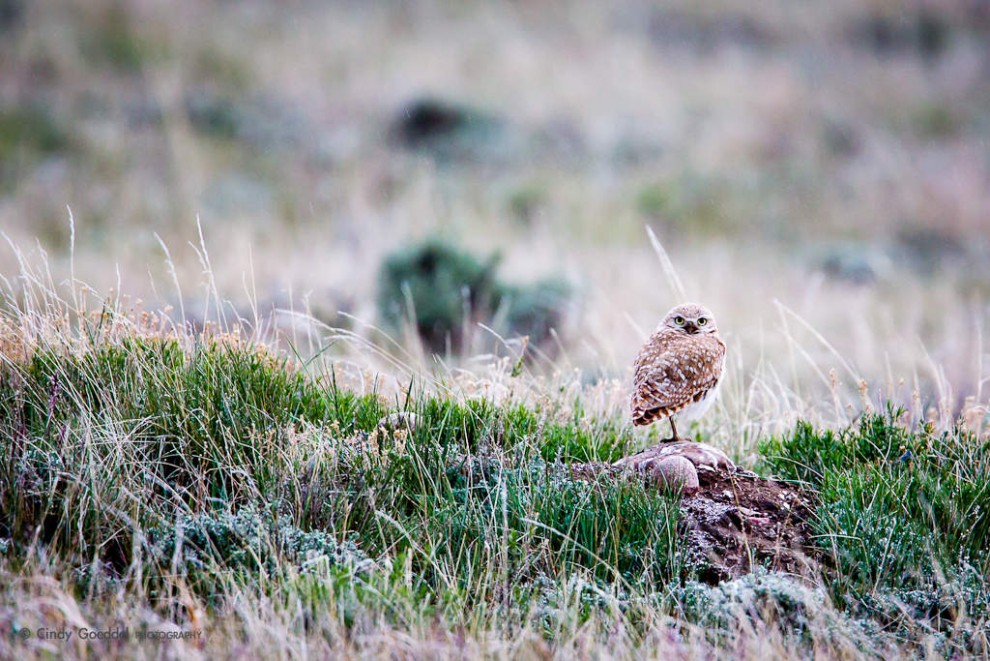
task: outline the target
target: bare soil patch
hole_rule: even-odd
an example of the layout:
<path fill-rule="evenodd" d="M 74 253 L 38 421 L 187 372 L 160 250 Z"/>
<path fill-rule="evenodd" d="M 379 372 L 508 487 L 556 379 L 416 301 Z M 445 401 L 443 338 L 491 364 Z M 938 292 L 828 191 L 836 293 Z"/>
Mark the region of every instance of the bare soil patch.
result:
<path fill-rule="evenodd" d="M 810 522 L 812 504 L 808 495 L 792 485 L 741 472 L 717 470 L 699 470 L 699 490 L 681 501 L 681 522 L 688 541 L 688 552 L 705 565 L 701 579 L 712 584 L 748 573 L 761 566 L 773 570 L 806 576 L 817 568 L 818 551 L 815 547 Z"/>

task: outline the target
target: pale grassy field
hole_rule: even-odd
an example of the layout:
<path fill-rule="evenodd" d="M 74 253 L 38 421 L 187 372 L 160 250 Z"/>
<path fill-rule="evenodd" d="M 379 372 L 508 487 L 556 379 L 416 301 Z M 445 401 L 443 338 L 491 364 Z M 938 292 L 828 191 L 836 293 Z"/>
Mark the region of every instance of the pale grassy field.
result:
<path fill-rule="evenodd" d="M 234 327 L 238 315 L 252 322 L 282 311 L 254 337 L 307 360 L 307 372 L 324 377 L 331 366 L 349 388 L 397 398 L 413 379 L 445 394 L 549 406 L 564 416 L 577 401 L 592 418 L 621 419 L 632 357 L 664 312 L 681 299 L 700 300 L 714 310 L 729 347 L 729 368 L 719 404 L 696 431 L 749 466 L 756 460 L 756 442 L 804 420 L 839 428 L 892 401 L 908 409 L 907 424 L 987 433 L 990 383 L 990 17 L 981 2 L 915 2 L 747 3 L 547 2 L 464 3 L 254 2 L 44 2 L 22 4 L 18 19 L 0 26 L 0 267 L 7 320 L 19 338 L 58 338 L 64 316 L 101 309 L 167 311 L 183 338 L 182 321 Z M 389 252 L 439 233 L 483 256 L 500 252 L 502 276 L 518 283 L 559 274 L 577 291 L 552 357 L 531 362 L 523 379 L 512 377 L 520 343 L 495 341 L 481 328 L 462 356 L 429 357 L 409 333 L 387 336 L 374 306 L 378 268 Z M 582 654 L 615 619 L 565 621 L 551 650 L 530 623 L 509 635 L 475 621 L 467 637 L 416 616 L 416 600 L 409 598 L 373 614 L 351 635 L 335 613 L 301 638 L 292 604 L 259 600 L 210 624 L 225 645 L 247 626 L 253 655 L 288 645 L 287 658 L 328 653 L 425 656 Z M 396 145 L 393 127 L 411 101 L 435 97 L 487 113 L 499 131 L 468 154 L 446 160 Z M 80 605 L 41 558 L 8 583 L 5 607 L 26 603 L 83 618 L 72 609 L 105 609 L 123 622 L 162 616 L 128 597 Z M 794 652 L 779 631 L 752 631 L 742 622 L 722 648 L 757 658 Z M 655 655 L 710 653 L 703 644 L 674 638 L 655 641 Z M 825 656 L 852 657 L 863 651 L 849 634 L 820 641 Z M 642 653 L 643 637 L 616 630 L 611 655 Z M 25 113 L 50 119 L 44 128 L 26 128 Z M 823 622 L 835 613 L 812 609 Z"/>
<path fill-rule="evenodd" d="M 643 337 L 678 296 L 669 286 L 643 229 L 652 226 L 667 249 L 689 296 L 715 309 L 732 348 L 739 392 L 757 375 L 793 395 L 785 411 L 819 399 L 831 368 L 852 395 L 865 378 L 871 399 L 894 396 L 908 403 L 917 389 L 926 407 L 943 398 L 956 415 L 970 396 L 985 402 L 988 255 L 987 56 L 981 11 L 962 2 L 931 10 L 934 48 L 918 35 L 926 15 L 922 5 L 843 2 L 824 8 L 769 4 L 754 15 L 731 1 L 714 5 L 625 3 L 608 9 L 590 3 L 470 5 L 430 2 L 400 7 L 297 3 L 284 6 L 127 3 L 33 3 L 4 42 L 3 105 L 48 109 L 68 146 L 40 156 L 21 152 L 1 208 L 3 275 L 16 274 L 15 250 L 29 251 L 38 239 L 58 280 L 68 272 L 69 207 L 75 218 L 74 274 L 101 293 L 113 286 L 156 307 L 204 297 L 198 216 L 218 293 L 243 311 L 249 301 L 311 309 L 321 320 L 340 325 L 339 309 L 373 325 L 375 274 L 384 253 L 440 231 L 484 255 L 500 250 L 505 274 L 520 281 L 561 273 L 581 292 L 564 334 L 572 367 L 621 377 Z M 411 99 L 428 96 L 463 102 L 500 118 L 508 128 L 499 144 L 466 161 L 444 164 L 389 143 L 390 122 Z M 190 118 L 188 109 L 204 98 L 245 105 L 247 119 L 220 138 Z M 823 276 L 821 266 L 831 257 L 872 271 L 876 284 L 861 287 Z M 868 18 L 889 19 L 881 36 L 868 37 Z M 522 195 L 534 207 L 521 218 L 512 205 Z"/>

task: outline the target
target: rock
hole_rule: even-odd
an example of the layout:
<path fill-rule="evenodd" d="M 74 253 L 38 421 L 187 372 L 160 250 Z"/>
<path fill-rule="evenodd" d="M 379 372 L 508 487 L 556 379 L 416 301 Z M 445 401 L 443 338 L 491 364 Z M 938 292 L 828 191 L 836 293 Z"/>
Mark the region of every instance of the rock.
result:
<path fill-rule="evenodd" d="M 682 493 L 686 495 L 693 494 L 698 490 L 699 484 L 698 471 L 692 462 L 685 457 L 676 455 L 662 458 L 657 458 L 637 465 L 635 469 L 649 473 L 654 478 L 661 489 L 671 493 Z"/>
<path fill-rule="evenodd" d="M 652 464 L 658 460 L 673 457 L 683 457 L 692 463 L 695 467 L 734 472 L 737 468 L 724 452 L 708 444 L 686 441 L 662 443 L 625 458 L 616 461 L 613 465 L 619 467 L 630 467 L 637 468 L 642 464 Z"/>
<path fill-rule="evenodd" d="M 663 456 L 654 453 L 634 461 L 625 461 L 634 457 L 621 460 L 612 465 L 627 471 L 634 471 L 650 479 L 662 490 L 671 493 L 693 494 L 698 490 L 699 484 L 698 470 L 695 464 L 685 456 L 678 454 Z"/>

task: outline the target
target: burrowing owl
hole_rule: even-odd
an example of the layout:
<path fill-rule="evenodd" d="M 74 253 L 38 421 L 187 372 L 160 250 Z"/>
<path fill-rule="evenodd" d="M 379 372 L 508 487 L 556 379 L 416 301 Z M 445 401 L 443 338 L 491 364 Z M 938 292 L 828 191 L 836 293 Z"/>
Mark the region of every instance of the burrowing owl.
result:
<path fill-rule="evenodd" d="M 635 362 L 634 388 L 631 400 L 632 417 L 634 425 L 647 425 L 661 418 L 669 417 L 673 435 L 668 441 L 680 440 L 676 429 L 674 416 L 689 420 L 699 418 L 710 406 L 717 396 L 717 387 L 724 372 L 725 345 L 719 336 L 714 317 L 708 309 L 698 304 L 683 304 L 671 309 L 641 350 Z"/>

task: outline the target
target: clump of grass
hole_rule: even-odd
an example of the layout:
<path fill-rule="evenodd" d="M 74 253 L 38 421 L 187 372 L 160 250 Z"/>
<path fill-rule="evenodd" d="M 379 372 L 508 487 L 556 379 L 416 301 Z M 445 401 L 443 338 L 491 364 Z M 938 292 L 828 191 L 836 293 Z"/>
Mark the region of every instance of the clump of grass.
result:
<path fill-rule="evenodd" d="M 4 384 L 0 405 L 0 434 L 8 445 L 2 461 L 0 495 L 4 511 L 0 528 L 19 542 L 34 539 L 85 558 L 97 552 L 120 568 L 130 562 L 132 528 L 170 518 L 175 505 L 190 507 L 209 498 L 235 503 L 268 488 L 274 478 L 272 456 L 277 457 L 288 437 L 286 430 L 291 421 L 315 412 L 317 391 L 271 355 L 211 339 L 188 352 L 174 339 L 128 338 L 117 344 L 108 344 L 77 354 L 45 349 L 34 352 L 24 364 L 0 364 Z"/>
<path fill-rule="evenodd" d="M 471 548 L 471 540 L 482 541 L 474 547 L 481 567 L 504 554 L 508 565 L 505 569 L 515 582 L 528 582 L 538 576 L 563 577 L 577 570 L 586 570 L 596 579 L 604 582 L 659 583 L 669 579 L 675 573 L 676 527 L 676 507 L 673 501 L 646 490 L 642 485 L 604 480 L 588 482 L 575 479 L 565 470 L 535 463 L 523 469 L 478 468 L 451 481 L 451 498 L 437 514 L 441 539 L 455 547 Z"/>
<path fill-rule="evenodd" d="M 776 437 L 767 439 L 759 445 L 759 452 L 764 458 L 764 467 L 784 479 L 797 481 L 818 489 L 828 473 L 865 464 L 882 463 L 889 464 L 896 461 L 907 449 L 920 449 L 921 439 L 896 422 L 901 412 L 890 409 L 886 415 L 866 415 L 861 418 L 858 425 L 840 430 L 818 430 L 808 422 L 799 422 L 789 437 Z"/>
<path fill-rule="evenodd" d="M 238 346 L 235 338 L 208 338 L 188 351 L 176 339 L 126 338 L 122 342 L 105 345 L 77 355 L 50 350 L 39 351 L 23 366 L 4 365 L 8 382 L 17 385 L 16 396 L 4 401 L 3 411 L 9 432 L 33 441 L 38 451 L 50 451 L 58 440 L 110 418 L 130 425 L 144 465 L 150 460 L 164 468 L 161 477 L 186 487 L 207 476 L 203 489 L 211 496 L 232 498 L 234 489 L 221 467 L 246 466 L 251 477 L 264 480 L 266 452 L 276 446 L 261 447 L 269 431 L 276 433 L 292 421 L 325 415 L 326 402 L 303 375 L 269 352 Z"/>
<path fill-rule="evenodd" d="M 986 575 L 990 568 L 990 515 L 985 504 L 990 500 L 990 441 L 961 430 L 934 434 L 929 426 L 912 432 L 897 422 L 902 412 L 890 408 L 886 414 L 866 414 L 857 425 L 839 432 L 819 432 L 802 423 L 789 438 L 770 439 L 760 445 L 765 467 L 789 479 L 802 481 L 814 490 L 818 502 L 814 524 L 822 546 L 830 552 L 836 567 L 827 574 L 833 597 L 854 612 L 899 612 L 899 618 L 885 617 L 896 624 L 905 620 L 916 627 L 920 619 L 937 631 L 954 630 L 959 611 L 975 618 L 966 629 L 973 634 L 972 622 L 987 622 L 990 606 L 986 592 L 961 587 L 971 583 L 973 573 Z"/>

